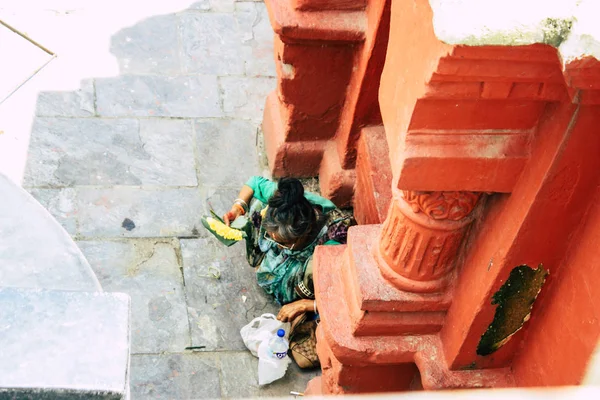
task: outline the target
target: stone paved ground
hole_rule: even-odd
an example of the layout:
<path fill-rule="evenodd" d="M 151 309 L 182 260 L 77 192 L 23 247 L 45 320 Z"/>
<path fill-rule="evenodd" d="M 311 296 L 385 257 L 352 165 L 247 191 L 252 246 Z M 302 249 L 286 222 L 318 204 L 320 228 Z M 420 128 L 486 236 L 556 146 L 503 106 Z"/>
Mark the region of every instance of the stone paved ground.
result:
<path fill-rule="evenodd" d="M 257 287 L 252 270 L 246 265 L 241 244 L 226 250 L 200 226 L 200 218 L 212 207 L 221 214 L 229 207 L 240 186 L 248 176 L 262 173 L 256 149 L 258 128 L 266 95 L 275 87 L 272 34 L 264 3 L 227 0 L 204 0 L 179 13 L 150 17 L 113 35 L 110 50 L 117 57 L 120 75 L 83 80 L 79 90 L 70 92 L 43 92 L 38 96 L 23 184 L 59 221 L 80 245 L 105 290 L 130 293 L 132 300 L 131 399 L 183 399 L 288 395 L 290 390 L 301 391 L 314 375 L 291 368 L 284 380 L 263 389 L 257 386 L 257 360 L 246 351 L 238 332 L 245 323 L 264 312 L 276 312 L 275 304 Z"/>

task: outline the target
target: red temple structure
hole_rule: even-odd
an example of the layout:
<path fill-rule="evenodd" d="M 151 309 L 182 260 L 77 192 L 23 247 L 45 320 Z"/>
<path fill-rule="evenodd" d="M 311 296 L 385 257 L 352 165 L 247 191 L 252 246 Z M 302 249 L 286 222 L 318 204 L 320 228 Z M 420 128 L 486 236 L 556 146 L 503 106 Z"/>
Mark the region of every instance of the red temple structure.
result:
<path fill-rule="evenodd" d="M 321 321 L 317 336 L 323 375 L 310 383 L 309 393 L 339 394 L 429 389 L 577 385 L 581 382 L 600 335 L 600 296 L 594 293 L 600 274 L 600 64 L 593 49 L 600 46 L 582 24 L 587 12 L 575 2 L 566 14 L 554 15 L 561 10 L 542 9 L 517 28 L 484 27 L 486 15 L 459 19 L 474 1 L 412 0 L 266 0 L 275 36 L 278 88 L 267 98 L 263 126 L 270 168 L 275 176 L 320 176 L 321 192 L 341 206 L 353 205 L 359 225 L 350 229 L 347 245 L 318 248 L 315 254 L 315 282 Z M 492 6 L 486 17 L 495 18 Z"/>

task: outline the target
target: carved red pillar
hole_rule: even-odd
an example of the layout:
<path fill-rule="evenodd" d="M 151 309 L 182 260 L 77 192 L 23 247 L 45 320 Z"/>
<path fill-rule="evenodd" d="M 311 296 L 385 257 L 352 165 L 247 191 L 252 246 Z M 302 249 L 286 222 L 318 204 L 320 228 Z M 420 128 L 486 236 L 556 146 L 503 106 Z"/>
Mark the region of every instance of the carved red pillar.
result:
<path fill-rule="evenodd" d="M 267 97 L 262 125 L 267 156 L 273 176 L 285 176 L 308 177 L 317 176 L 323 156 L 329 142 L 333 140 L 338 127 L 345 99 L 346 89 L 351 79 L 355 54 L 364 40 L 366 26 L 365 1 L 347 2 L 303 0 L 265 0 L 270 20 L 275 33 L 275 60 L 277 75 L 277 89 Z"/>
<path fill-rule="evenodd" d="M 412 292 L 440 292 L 450 283 L 459 248 L 473 218 L 473 210 L 481 197 L 481 193 L 473 192 L 426 192 L 404 191 L 392 203 L 379 240 L 380 268 L 383 276 L 400 289 Z"/>
<path fill-rule="evenodd" d="M 271 171 L 274 176 L 319 176 L 321 193 L 341 207 L 350 206 L 354 192 L 356 148 L 360 132 L 365 125 L 381 124 L 377 92 L 386 51 L 391 0 L 265 0 L 275 34 L 275 59 L 278 81 L 277 90 L 269 95 L 266 103 L 263 124 L 266 151 Z"/>

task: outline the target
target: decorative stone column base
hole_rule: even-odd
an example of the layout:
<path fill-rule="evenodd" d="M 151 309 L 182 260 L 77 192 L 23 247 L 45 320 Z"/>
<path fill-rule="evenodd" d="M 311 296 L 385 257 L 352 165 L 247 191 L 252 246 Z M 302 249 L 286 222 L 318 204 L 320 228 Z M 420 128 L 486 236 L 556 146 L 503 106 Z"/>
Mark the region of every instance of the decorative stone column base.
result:
<path fill-rule="evenodd" d="M 413 385 L 417 366 L 424 389 L 438 389 L 484 387 L 508 387 L 514 385 L 509 369 L 493 369 L 482 371 L 450 371 L 446 366 L 437 332 L 450 302 L 449 295 L 408 293 L 396 288 L 381 276 L 378 265 L 372 255 L 370 244 L 377 241 L 381 226 L 353 226 L 347 246 L 318 247 L 315 253 L 315 285 L 320 313 L 322 319 L 317 332 L 317 348 L 322 365 L 323 375 L 320 381 L 322 394 L 364 393 L 407 390 Z M 311 386 L 311 391 L 315 390 L 316 381 Z"/>
<path fill-rule="evenodd" d="M 319 262 L 328 265 L 335 263 L 341 264 L 341 281 L 343 285 L 343 299 L 349 314 L 351 332 L 354 336 L 427 334 L 438 332 L 443 325 L 445 314 L 451 303 L 450 292 L 421 294 L 400 290 L 382 276 L 373 253 L 375 240 L 380 233 L 380 225 L 351 227 L 347 246 L 337 246 L 325 255 L 320 253 Z"/>

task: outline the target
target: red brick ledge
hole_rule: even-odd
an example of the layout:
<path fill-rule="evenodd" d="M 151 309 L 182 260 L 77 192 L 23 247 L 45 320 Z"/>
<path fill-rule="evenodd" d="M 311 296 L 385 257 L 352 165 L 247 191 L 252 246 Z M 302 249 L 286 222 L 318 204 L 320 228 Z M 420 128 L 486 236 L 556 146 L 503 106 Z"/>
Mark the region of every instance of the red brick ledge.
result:
<path fill-rule="evenodd" d="M 323 41 L 358 42 L 366 40 L 367 18 L 365 10 L 350 10 L 300 11 L 295 9 L 293 0 L 265 0 L 269 14 L 271 25 L 277 35 L 281 36 L 282 40 Z"/>

